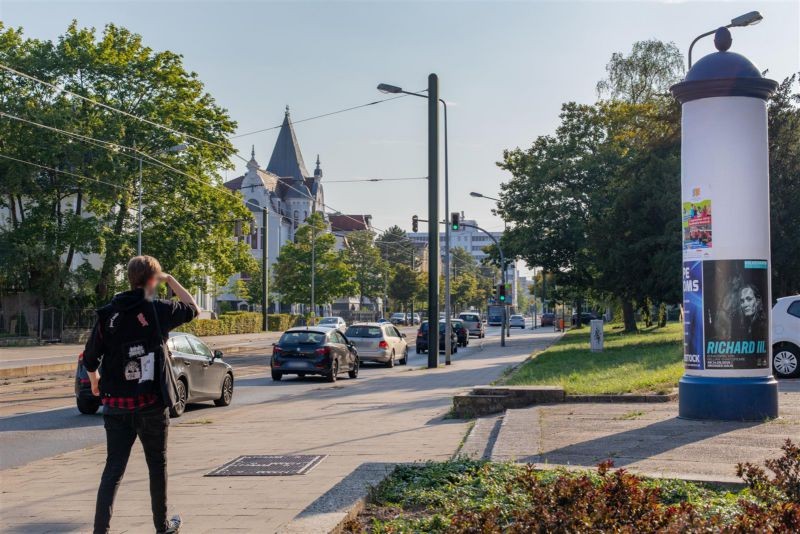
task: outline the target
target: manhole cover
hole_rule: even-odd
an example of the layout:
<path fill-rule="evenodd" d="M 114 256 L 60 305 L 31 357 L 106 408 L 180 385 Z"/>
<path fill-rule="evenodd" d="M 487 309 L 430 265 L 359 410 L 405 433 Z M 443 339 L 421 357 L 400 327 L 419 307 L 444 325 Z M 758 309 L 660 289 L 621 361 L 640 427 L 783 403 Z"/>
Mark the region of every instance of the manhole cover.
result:
<path fill-rule="evenodd" d="M 205 476 L 276 476 L 299 475 L 305 474 L 322 461 L 328 455 L 245 455 L 235 459 L 210 472 Z"/>

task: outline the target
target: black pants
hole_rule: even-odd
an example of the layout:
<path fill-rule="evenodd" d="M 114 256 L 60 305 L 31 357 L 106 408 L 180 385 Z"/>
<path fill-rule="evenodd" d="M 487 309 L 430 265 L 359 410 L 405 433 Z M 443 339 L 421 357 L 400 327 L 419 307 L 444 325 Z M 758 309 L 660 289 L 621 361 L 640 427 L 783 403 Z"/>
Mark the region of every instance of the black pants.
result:
<path fill-rule="evenodd" d="M 165 530 L 167 525 L 167 482 L 166 459 L 169 419 L 168 410 L 160 406 L 122 414 L 104 414 L 104 422 L 107 440 L 107 457 L 98 492 L 94 525 L 94 534 L 108 533 L 116 494 L 125 471 L 133 444 L 138 436 L 142 444 L 149 472 L 151 503 L 154 525 L 157 532 Z"/>

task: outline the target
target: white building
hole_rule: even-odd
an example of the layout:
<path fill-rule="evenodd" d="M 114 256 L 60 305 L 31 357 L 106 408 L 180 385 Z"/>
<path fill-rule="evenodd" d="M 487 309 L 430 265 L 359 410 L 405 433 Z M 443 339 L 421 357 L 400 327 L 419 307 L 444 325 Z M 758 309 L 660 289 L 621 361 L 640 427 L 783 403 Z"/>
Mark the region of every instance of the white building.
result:
<path fill-rule="evenodd" d="M 462 248 L 471 254 L 478 264 L 488 255 L 482 250 L 495 242 L 481 230 L 463 225 L 468 224 L 474 226 L 480 226 L 476 220 L 466 220 L 462 211 L 460 220 L 462 224 L 458 230 L 450 230 L 451 239 L 450 246 L 451 250 L 457 248 Z M 512 296 L 514 304 L 518 301 L 517 297 L 519 272 L 515 261 L 508 268 L 506 274 L 506 281 L 512 284 Z M 414 243 L 428 243 L 428 232 L 412 232 L 407 235 Z M 445 247 L 445 239 L 446 235 L 443 230 L 439 235 L 440 245 L 440 251 L 442 258 L 442 265 L 444 265 Z M 489 232 L 498 242 L 501 238 L 504 232 Z M 458 267 L 451 265 L 451 273 Z"/>
<path fill-rule="evenodd" d="M 287 106 L 284 118 L 266 170 L 260 170 L 253 147 L 246 173 L 225 183 L 228 189 L 240 192 L 253 213 L 255 223 L 251 234 L 240 237 L 251 246 L 251 254 L 261 263 L 264 238 L 262 207 L 266 206 L 269 212 L 266 235 L 269 266 L 273 265 L 279 254 L 280 249 L 286 242 L 294 239 L 295 230 L 314 212 L 324 213 L 324 194 L 321 180 L 323 175 L 318 155 L 313 175 L 307 171 L 294 131 Z M 237 298 L 228 292 L 217 297 L 219 301 L 239 302 Z M 280 310 L 280 303 L 270 301 L 270 312 Z M 228 284 L 229 289 L 242 275 L 232 276 Z"/>

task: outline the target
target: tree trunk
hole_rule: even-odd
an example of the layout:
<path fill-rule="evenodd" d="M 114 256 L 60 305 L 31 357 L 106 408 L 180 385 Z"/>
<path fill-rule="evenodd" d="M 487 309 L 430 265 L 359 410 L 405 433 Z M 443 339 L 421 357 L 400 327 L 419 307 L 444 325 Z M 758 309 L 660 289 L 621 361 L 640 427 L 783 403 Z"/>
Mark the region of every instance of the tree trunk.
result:
<path fill-rule="evenodd" d="M 71 240 L 69 246 L 64 265 L 60 282 L 60 288 L 63 289 L 70 271 L 72 262 L 74 257 L 75 245 Z M 82 192 L 79 190 L 77 194 L 75 212 L 76 216 L 80 217 L 82 209 Z"/>
<path fill-rule="evenodd" d="M 634 307 L 632 301 L 624 298 L 620 300 L 623 313 L 624 332 L 629 333 L 634 333 L 639 332 L 635 321 L 634 311 Z"/>
<path fill-rule="evenodd" d="M 111 242 L 106 244 L 106 252 L 95 292 L 98 304 L 107 300 L 109 287 L 111 284 L 114 273 L 114 269 L 119 262 L 120 250 L 123 241 L 122 236 L 125 221 L 128 211 L 129 199 L 127 194 L 122 196 L 114 227 L 114 238 Z"/>
<path fill-rule="evenodd" d="M 577 322 L 575 326 L 578 328 L 583 328 L 583 323 L 581 315 L 583 304 L 583 298 L 579 295 L 576 299 L 576 310 Z"/>

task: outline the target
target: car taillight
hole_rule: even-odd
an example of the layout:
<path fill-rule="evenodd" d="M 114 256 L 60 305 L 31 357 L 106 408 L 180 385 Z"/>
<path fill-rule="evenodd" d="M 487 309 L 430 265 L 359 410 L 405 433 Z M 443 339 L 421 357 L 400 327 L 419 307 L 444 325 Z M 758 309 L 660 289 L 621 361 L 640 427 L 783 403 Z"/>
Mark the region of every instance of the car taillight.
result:
<path fill-rule="evenodd" d="M 281 348 L 277 346 L 274 346 L 273 349 L 273 356 L 276 355 L 278 355 L 283 352 Z"/>
<path fill-rule="evenodd" d="M 385 340 L 381 340 L 378 344 L 378 347 L 381 349 L 388 349 L 388 344 Z"/>
<path fill-rule="evenodd" d="M 84 357 L 84 353 L 82 352 L 80 352 L 78 356 L 78 362 L 80 363 L 82 362 Z"/>
<path fill-rule="evenodd" d="M 420 329 L 417 333 L 417 337 L 423 337 L 424 334 L 423 333 Z"/>
<path fill-rule="evenodd" d="M 319 356 L 329 356 L 330 354 L 330 347 L 326 346 L 322 347 L 315 350 L 315 354 Z"/>

